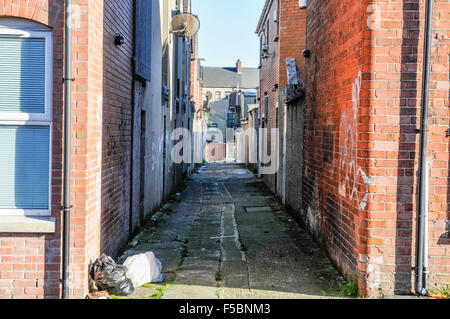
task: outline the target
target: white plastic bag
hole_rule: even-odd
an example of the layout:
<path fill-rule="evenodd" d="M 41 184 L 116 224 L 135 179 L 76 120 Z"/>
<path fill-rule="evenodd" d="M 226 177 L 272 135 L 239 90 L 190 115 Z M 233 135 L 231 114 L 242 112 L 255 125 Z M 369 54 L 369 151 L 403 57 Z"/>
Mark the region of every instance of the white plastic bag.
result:
<path fill-rule="evenodd" d="M 162 270 L 162 265 L 160 261 L 156 258 L 153 252 L 144 253 L 135 255 L 129 257 L 125 260 L 124 265 L 129 269 L 127 274 L 131 279 L 133 283 L 136 288 L 148 283 L 157 283 L 163 281 Z"/>

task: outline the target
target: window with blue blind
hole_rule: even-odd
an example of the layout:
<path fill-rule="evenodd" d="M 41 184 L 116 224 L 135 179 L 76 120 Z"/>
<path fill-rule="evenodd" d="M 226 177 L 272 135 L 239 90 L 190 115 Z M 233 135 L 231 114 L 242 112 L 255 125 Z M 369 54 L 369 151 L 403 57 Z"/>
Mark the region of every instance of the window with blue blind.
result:
<path fill-rule="evenodd" d="M 0 18 L 0 214 L 10 214 L 45 215 L 50 214 L 51 166 L 51 139 L 52 119 L 51 115 L 52 77 L 52 61 L 51 32 L 2 28 Z"/>
<path fill-rule="evenodd" d="M 152 11 L 153 1 L 143 0 L 136 0 L 135 21 L 136 19 L 135 28 L 136 39 L 135 44 L 135 55 L 134 59 L 135 65 L 135 73 L 138 77 L 151 82 L 151 61 L 152 27 Z"/>
<path fill-rule="evenodd" d="M 0 38 L 0 112 L 5 112 L 18 113 L 16 112 L 41 114 L 45 113 L 45 49 L 46 43 L 45 39 L 39 38 Z"/>
<path fill-rule="evenodd" d="M 0 164 L 0 209 L 49 210 L 49 142 L 50 132 L 48 126 L 20 126 L 0 125 Z"/>

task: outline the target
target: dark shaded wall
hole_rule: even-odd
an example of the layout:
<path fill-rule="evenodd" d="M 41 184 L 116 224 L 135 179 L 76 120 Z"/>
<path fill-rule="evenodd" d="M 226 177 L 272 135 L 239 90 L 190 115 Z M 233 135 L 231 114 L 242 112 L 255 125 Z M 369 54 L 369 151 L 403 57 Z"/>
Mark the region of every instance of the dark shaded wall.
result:
<path fill-rule="evenodd" d="M 132 142 L 132 89 L 133 73 L 132 69 L 133 45 L 133 0 L 110 0 L 104 2 L 103 36 L 104 40 L 103 82 L 103 125 L 102 178 L 101 251 L 110 255 L 116 255 L 129 238 L 130 222 L 130 173 Z M 113 42 L 115 33 L 121 33 L 126 39 L 124 45 L 118 46 Z"/>

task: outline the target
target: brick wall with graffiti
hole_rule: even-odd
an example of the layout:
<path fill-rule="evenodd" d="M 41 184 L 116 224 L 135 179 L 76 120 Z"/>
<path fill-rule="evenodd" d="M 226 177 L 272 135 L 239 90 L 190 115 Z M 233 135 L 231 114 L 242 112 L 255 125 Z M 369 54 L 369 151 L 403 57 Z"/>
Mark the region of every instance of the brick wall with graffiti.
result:
<path fill-rule="evenodd" d="M 419 152 L 419 134 L 422 76 L 423 31 L 419 31 L 424 18 L 424 2 L 417 1 L 388 3 L 381 1 L 312 1 L 308 3 L 307 24 L 307 48 L 311 50 L 311 58 L 307 59 L 305 128 L 303 201 L 302 220 L 328 251 L 331 257 L 347 276 L 357 278 L 362 294 L 409 294 L 414 288 L 414 280 L 417 196 Z M 448 217 L 448 172 L 449 166 L 448 131 L 448 79 L 449 63 L 448 46 L 449 24 L 443 20 L 450 15 L 448 4 L 437 1 L 434 8 L 434 30 L 431 87 L 431 133 L 428 158 L 430 165 L 429 201 L 430 221 L 430 283 L 436 288 L 449 282 Z"/>

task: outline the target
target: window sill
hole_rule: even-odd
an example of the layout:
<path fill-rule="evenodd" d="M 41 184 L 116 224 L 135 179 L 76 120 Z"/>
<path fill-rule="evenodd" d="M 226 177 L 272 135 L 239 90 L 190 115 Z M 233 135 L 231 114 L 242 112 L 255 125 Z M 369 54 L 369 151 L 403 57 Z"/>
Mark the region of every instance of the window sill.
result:
<path fill-rule="evenodd" d="M 56 219 L 52 217 L 41 217 L 19 216 L 0 216 L 0 233 L 27 233 L 44 234 L 48 234 L 55 233 L 56 229 Z"/>

